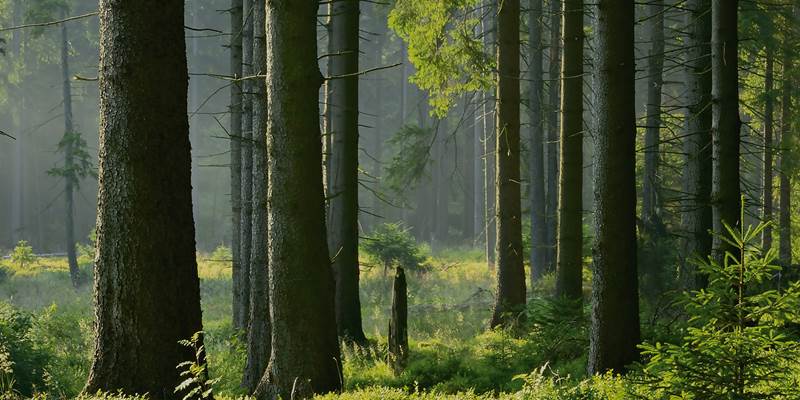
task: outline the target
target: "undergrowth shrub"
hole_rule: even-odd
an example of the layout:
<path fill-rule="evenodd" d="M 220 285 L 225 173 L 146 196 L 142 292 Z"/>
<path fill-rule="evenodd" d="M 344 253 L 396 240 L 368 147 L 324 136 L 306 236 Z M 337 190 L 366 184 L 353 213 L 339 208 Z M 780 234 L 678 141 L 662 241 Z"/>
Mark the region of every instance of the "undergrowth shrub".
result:
<path fill-rule="evenodd" d="M 398 266 L 410 271 L 420 271 L 427 268 L 426 259 L 422 254 L 420 247 L 409 230 L 398 223 L 386 223 L 378 226 L 365 238 L 361 242 L 362 250 L 375 262 L 384 268 L 385 271 Z"/>
<path fill-rule="evenodd" d="M 6 384 L 13 379 L 13 390 L 23 396 L 31 396 L 37 389 L 45 388 L 45 367 L 52 357 L 36 345 L 31 334 L 34 322 L 33 315 L 17 310 L 7 303 L 0 302 L 0 342 L 5 350 L 4 358 L 5 369 L 4 373 Z"/>

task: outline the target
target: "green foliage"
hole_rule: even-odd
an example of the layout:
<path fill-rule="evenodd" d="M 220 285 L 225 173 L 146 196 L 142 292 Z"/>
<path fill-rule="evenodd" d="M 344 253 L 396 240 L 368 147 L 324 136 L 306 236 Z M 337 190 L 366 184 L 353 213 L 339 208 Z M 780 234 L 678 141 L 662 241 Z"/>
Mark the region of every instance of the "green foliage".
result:
<path fill-rule="evenodd" d="M 71 162 L 61 167 L 54 167 L 47 171 L 48 175 L 60 177 L 70 181 L 76 189 L 80 187 L 80 182 L 90 176 L 97 179 L 97 173 L 92 162 L 92 158 L 88 152 L 87 144 L 79 132 L 66 132 L 58 144 L 58 151 L 63 153 L 70 152 L 69 155 Z"/>
<path fill-rule="evenodd" d="M 44 367 L 51 357 L 37 345 L 31 333 L 34 323 L 33 315 L 15 309 L 9 304 L 0 302 L 0 343 L 4 350 L 2 355 L 5 372 L 1 374 L 6 386 L 13 380 L 13 390 L 24 396 L 31 396 L 39 388 L 45 387 L 46 377 Z"/>
<path fill-rule="evenodd" d="M 203 343 L 203 332 L 196 332 L 190 339 L 177 342 L 182 346 L 194 351 L 194 359 L 180 363 L 176 368 L 180 370 L 180 375 L 184 380 L 174 389 L 174 393 L 178 393 L 183 394 L 182 400 L 199 399 L 209 399 L 213 398 L 213 387 L 220 379 L 209 379 L 208 368 L 206 360 L 205 347 Z"/>
<path fill-rule="evenodd" d="M 210 256 L 211 260 L 218 261 L 228 261 L 232 260 L 232 253 L 231 248 L 223 245 L 220 245 L 214 250 Z"/>
<path fill-rule="evenodd" d="M 737 254 L 727 253 L 722 264 L 714 260 L 698 262 L 700 269 L 710 277 L 709 289 L 689 293 L 684 300 L 685 309 L 690 318 L 681 344 L 659 343 L 641 345 L 643 352 L 648 359 L 642 370 L 640 383 L 664 398 L 671 396 L 687 399 L 798 399 L 797 375 L 800 370 L 800 347 L 795 338 L 790 337 L 786 324 L 798 322 L 798 295 L 800 288 L 796 283 L 784 292 L 766 289 L 773 274 L 780 269 L 772 263 L 776 258 L 774 248 L 764 252 L 758 247 L 760 234 L 768 224 L 761 224 L 754 228 L 735 230 L 726 225 L 727 235 L 720 237 L 738 250 Z"/>
<path fill-rule="evenodd" d="M 429 93 L 432 113 L 440 117 L 445 116 L 457 96 L 466 92 L 485 89 L 490 86 L 493 61 L 484 53 L 483 44 L 477 34 L 481 23 L 481 14 L 472 10 L 480 9 L 480 0 L 438 0 L 432 1 L 398 0 L 389 15 L 389 25 L 408 45 L 408 57 L 416 68 L 416 72 L 409 80 Z"/>
<path fill-rule="evenodd" d="M 369 236 L 361 241 L 362 250 L 376 262 L 383 266 L 385 270 L 395 267 L 401 267 L 410 270 L 421 270 L 426 268 L 425 259 L 421 254 L 420 248 L 411 234 L 408 229 L 397 223 L 388 223 L 377 226 Z"/>
<path fill-rule="evenodd" d="M 17 244 L 11 254 L 12 263 L 16 264 L 20 270 L 24 270 L 26 265 L 32 264 L 36 259 L 31 246 L 24 240 L 20 240 Z"/>
<path fill-rule="evenodd" d="M 405 125 L 388 141 L 395 150 L 394 155 L 385 168 L 384 182 L 394 193 L 403 196 L 417 183 L 425 176 L 430 157 L 430 151 L 433 140 L 434 130 L 412 125 Z"/>

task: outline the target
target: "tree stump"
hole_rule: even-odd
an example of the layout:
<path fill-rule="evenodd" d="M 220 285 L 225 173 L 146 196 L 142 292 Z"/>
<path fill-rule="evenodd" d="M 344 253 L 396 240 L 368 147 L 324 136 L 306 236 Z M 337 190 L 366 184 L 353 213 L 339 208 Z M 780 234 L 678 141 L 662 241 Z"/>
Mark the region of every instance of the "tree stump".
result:
<path fill-rule="evenodd" d="M 403 268 L 398 267 L 394 278 L 391 317 L 389 325 L 388 348 L 389 356 L 388 354 L 389 362 L 395 373 L 399 373 L 405 367 L 408 355 L 408 338 L 407 321 L 408 317 L 407 300 L 407 285 L 405 275 Z"/>

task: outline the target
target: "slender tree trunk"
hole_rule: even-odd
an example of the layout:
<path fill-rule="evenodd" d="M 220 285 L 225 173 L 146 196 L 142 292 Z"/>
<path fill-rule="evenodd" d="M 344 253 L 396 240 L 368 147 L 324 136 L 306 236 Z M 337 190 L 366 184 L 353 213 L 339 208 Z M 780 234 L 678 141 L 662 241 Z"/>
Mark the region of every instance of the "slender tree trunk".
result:
<path fill-rule="evenodd" d="M 531 273 L 530 277 L 531 287 L 546 273 L 547 234 L 545 192 L 544 138 L 543 107 L 542 103 L 543 95 L 543 62 L 542 25 L 543 13 L 542 0 L 530 0 L 529 9 L 529 65 L 528 69 L 529 91 L 529 101 L 530 145 L 529 170 L 531 175 L 530 186 L 530 225 L 531 246 L 530 263 Z"/>
<path fill-rule="evenodd" d="M 706 286 L 706 277 L 697 274 L 692 258 L 706 259 L 711 255 L 712 237 L 708 233 L 712 228 L 711 188 L 712 172 L 711 126 L 712 122 L 711 103 L 711 88 L 712 84 L 711 67 L 711 0 L 689 0 L 686 4 L 687 11 L 685 19 L 687 29 L 686 44 L 685 78 L 687 88 L 683 147 L 684 151 L 682 219 L 682 226 L 687 235 L 684 241 L 682 278 L 686 287 L 700 288 Z"/>
<path fill-rule="evenodd" d="M 563 11 L 563 38 L 564 42 L 562 70 L 563 81 L 561 101 L 560 167 L 559 195 L 556 296 L 574 300 L 582 300 L 582 256 L 583 240 L 582 233 L 583 141 L 583 46 L 584 42 L 583 21 L 583 0 L 565 0 Z"/>
<path fill-rule="evenodd" d="M 332 3 L 330 47 L 331 56 L 331 76 L 353 75 L 349 77 L 330 81 L 331 143 L 331 170 L 330 174 L 328 242 L 336 284 L 336 315 L 339 335 L 347 340 L 363 344 L 366 340 L 362 327 L 361 308 L 359 295 L 358 224 L 359 202 L 358 196 L 359 140 L 359 129 L 358 125 L 359 109 L 358 95 L 359 87 L 357 74 L 359 66 L 359 21 L 360 9 L 358 0 L 343 0 Z"/>
<path fill-rule="evenodd" d="M 596 98 L 594 102 L 597 113 L 595 147 L 595 237 L 593 247 L 593 276 L 592 305 L 588 370 L 591 375 L 610 370 L 623 373 L 628 365 L 637 360 L 640 337 L 637 270 L 635 152 L 636 121 L 635 112 L 634 3 L 615 0 L 600 0 L 597 6 Z"/>
<path fill-rule="evenodd" d="M 561 78 L 560 74 L 561 40 L 561 24 L 562 20 L 561 11 L 562 0 L 550 0 L 550 37 L 549 60 L 549 71 L 548 75 L 550 83 L 548 96 L 549 118 L 547 128 L 546 160 L 547 178 L 546 206 L 548 247 L 547 252 L 547 272 L 555 271 L 557 260 L 556 244 L 558 232 L 558 189 L 559 173 L 558 169 L 559 163 L 559 126 Z"/>
<path fill-rule="evenodd" d="M 74 190 L 77 184 L 78 175 L 74 170 L 74 158 L 73 154 L 75 141 L 73 136 L 79 134 L 74 130 L 73 121 L 69 57 L 69 46 L 67 24 L 61 23 L 61 37 L 62 41 L 61 52 L 61 59 L 63 86 L 63 99 L 65 130 L 64 137 L 64 155 L 65 207 L 65 238 L 70 277 L 72 285 L 77 289 L 82 283 L 77 258 L 75 244 L 74 211 Z M 62 15 L 66 18 L 67 11 L 65 6 Z"/>
<path fill-rule="evenodd" d="M 408 317 L 407 304 L 407 286 L 405 273 L 403 268 L 398 267 L 396 273 L 393 284 L 393 292 L 390 325 L 389 323 L 388 345 L 389 359 L 391 367 L 397 372 L 401 372 L 406 364 L 408 356 L 408 338 L 407 321 Z"/>
<path fill-rule="evenodd" d="M 740 127 L 738 91 L 738 0 L 712 0 L 712 139 L 713 161 L 712 199 L 713 215 L 713 230 L 719 235 L 726 234 L 724 223 L 736 228 L 740 223 L 741 196 L 739 160 L 740 154 Z M 714 236 L 713 251 L 715 259 L 721 261 L 726 251 L 733 251 L 732 246 L 718 236 Z"/>
<path fill-rule="evenodd" d="M 253 145 L 252 141 L 253 133 L 253 106 L 252 102 L 253 82 L 249 79 L 245 79 L 242 85 L 242 111 L 241 168 L 241 182 L 240 257 L 241 262 L 240 277 L 233 282 L 239 282 L 238 295 L 239 303 L 234 304 L 234 315 L 239 317 L 233 328 L 245 331 L 245 338 L 250 312 L 250 276 L 252 236 L 252 194 Z M 243 76 L 248 77 L 253 75 L 253 25 L 255 0 L 243 0 L 243 20 L 242 35 L 243 57 Z"/>
<path fill-rule="evenodd" d="M 268 183 L 270 190 L 268 195 L 269 279 L 270 312 L 272 323 L 272 348 L 269 364 L 254 394 L 256 399 L 307 398 L 314 394 L 340 391 L 342 387 L 341 362 L 334 305 L 335 287 L 327 245 L 325 222 L 325 200 L 323 195 L 321 134 L 317 116 L 319 112 L 318 96 L 322 80 L 317 61 L 316 33 L 318 2 L 314 0 L 266 0 L 267 54 L 267 97 L 269 106 L 267 127 Z"/>
<path fill-rule="evenodd" d="M 660 151 L 660 137 L 663 71 L 665 41 L 664 36 L 664 0 L 655 0 L 648 5 L 651 47 L 648 59 L 648 74 L 644 161 L 644 171 L 642 201 L 642 222 L 647 229 L 654 233 L 658 231 L 661 224 L 660 217 L 659 191 L 660 191 L 658 174 Z"/>
<path fill-rule="evenodd" d="M 524 307 L 526 300 L 525 274 L 523 262 L 521 212 L 520 141 L 520 7 L 519 0 L 505 0 L 499 7 L 497 20 L 498 34 L 498 49 L 497 56 L 498 74 L 496 110 L 496 127 L 497 137 L 496 144 L 497 164 L 496 209 L 497 233 L 497 277 L 498 285 L 495 306 L 490 324 L 492 327 L 513 325 Z"/>
<path fill-rule="evenodd" d="M 496 201 L 495 191 L 496 183 L 495 178 L 496 172 L 495 168 L 497 155 L 494 145 L 496 141 L 496 135 L 494 123 L 495 117 L 495 99 L 492 91 L 484 91 L 483 96 L 483 128 L 484 194 L 485 233 L 486 237 L 485 243 L 487 263 L 490 269 L 494 269 L 496 258 L 495 250 L 496 246 Z M 495 35 L 497 12 L 497 3 L 491 0 L 486 0 L 485 3 L 489 10 L 488 15 L 483 19 L 484 45 L 490 54 L 494 54 L 496 50 Z"/>
<path fill-rule="evenodd" d="M 764 222 L 772 221 L 773 207 L 773 154 L 774 106 L 774 50 L 771 45 L 767 45 L 766 52 L 765 91 L 766 96 L 765 100 L 764 117 L 764 148 L 763 167 L 762 218 Z M 762 233 L 762 248 L 765 252 L 772 248 L 772 226 L 768 224 Z"/>
<path fill-rule="evenodd" d="M 467 119 L 465 126 L 463 149 L 461 164 L 464 172 L 464 182 L 463 186 L 464 206 L 462 219 L 464 228 L 462 238 L 465 244 L 472 244 L 474 242 L 479 221 L 475 218 L 477 209 L 476 204 L 477 174 L 476 164 L 477 156 L 475 142 L 477 133 L 474 126 L 470 126 L 470 120 L 473 125 L 477 114 L 476 108 L 469 99 L 469 95 L 465 95 L 465 115 Z"/>
<path fill-rule="evenodd" d="M 202 330 L 199 285 L 195 255 L 195 236 L 191 197 L 191 162 L 187 108 L 188 77 L 185 45 L 183 1 L 142 0 L 134 2 L 119 0 L 102 0 L 100 4 L 100 92 L 100 131 L 99 192 L 97 226 L 97 252 L 94 287 L 96 311 L 95 340 L 93 362 L 85 392 L 94 394 L 98 391 L 147 394 L 154 399 L 169 399 L 183 396 L 172 392 L 181 379 L 176 364 L 195 359 L 194 352 L 177 343 Z"/>
<path fill-rule="evenodd" d="M 483 148 L 483 126 L 481 122 L 482 118 L 482 109 L 479 105 L 480 95 L 476 93 L 474 99 L 474 105 L 473 148 L 473 174 L 474 212 L 473 216 L 474 220 L 473 224 L 475 228 L 473 242 L 476 246 L 485 240 L 486 222 L 484 207 L 486 203 L 485 201 L 484 176 L 485 176 L 484 165 L 485 154 Z"/>
<path fill-rule="evenodd" d="M 794 71 L 793 58 L 793 47 L 787 39 L 784 44 L 783 55 L 783 76 L 781 122 L 781 162 L 779 174 L 780 178 L 779 187 L 779 254 L 778 259 L 785 268 L 793 264 L 792 253 L 791 202 L 791 183 L 789 167 L 788 163 L 784 161 L 792 143 L 792 122 L 793 114 L 792 103 L 794 95 L 793 75 Z M 797 21 L 798 6 L 794 6 L 793 21 Z M 794 40 L 798 37 L 792 33 L 788 37 Z"/>
<path fill-rule="evenodd" d="M 241 248 L 241 190 L 242 158 L 241 149 L 242 127 L 242 83 L 234 82 L 231 86 L 229 112 L 231 116 L 230 125 L 230 175 L 232 216 L 231 239 L 232 263 L 232 323 L 235 328 L 242 329 L 244 321 L 243 311 L 242 288 L 243 267 L 240 254 Z M 242 41 L 242 34 L 243 12 L 242 0 L 232 0 L 230 10 L 231 16 L 230 65 L 231 75 L 237 78 L 242 77 L 242 58 L 243 54 Z"/>
<path fill-rule="evenodd" d="M 250 277 L 250 312 L 247 333 L 247 363 L 245 369 L 243 382 L 249 393 L 254 391 L 267 365 L 271 347 L 271 339 L 269 310 L 268 275 L 267 200 L 268 189 L 267 182 L 266 130 L 267 108 L 266 87 L 265 80 L 257 79 L 252 82 L 253 96 L 253 138 L 252 142 L 253 162 L 253 205 Z M 253 17 L 254 27 L 253 72 L 257 75 L 264 75 L 266 71 L 265 2 L 257 1 L 254 5 Z"/>

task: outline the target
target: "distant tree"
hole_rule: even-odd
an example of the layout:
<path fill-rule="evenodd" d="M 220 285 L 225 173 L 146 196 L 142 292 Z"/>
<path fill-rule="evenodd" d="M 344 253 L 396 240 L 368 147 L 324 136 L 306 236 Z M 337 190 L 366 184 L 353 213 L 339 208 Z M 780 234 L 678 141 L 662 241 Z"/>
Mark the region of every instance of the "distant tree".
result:
<path fill-rule="evenodd" d="M 94 286 L 96 317 L 94 356 L 85 392 L 94 393 L 98 391 L 147 394 L 154 399 L 172 399 L 174 389 L 181 380 L 175 365 L 194 358 L 194 353 L 177 343 L 202 330 L 191 193 L 191 160 L 187 111 L 188 78 L 185 41 L 183 1 L 142 0 L 134 2 L 122 0 L 102 0 L 100 4 L 100 102 L 100 171 L 97 228 L 97 251 Z"/>
<path fill-rule="evenodd" d="M 637 262 L 636 218 L 635 145 L 636 129 L 635 112 L 634 3 L 615 0 L 601 0 L 597 5 L 597 52 L 595 58 L 595 108 L 597 117 L 595 139 L 595 235 L 593 245 L 593 275 L 590 340 L 588 368 L 590 374 L 604 373 L 609 370 L 624 372 L 627 366 L 638 358 L 637 346 L 640 339 Z"/>
<path fill-rule="evenodd" d="M 230 116 L 230 152 L 231 222 L 232 281 L 232 323 L 234 327 L 242 329 L 243 320 L 242 299 L 243 291 L 242 287 L 243 269 L 241 257 L 241 220 L 242 216 L 241 191 L 242 157 L 241 151 L 242 135 L 242 90 L 242 82 L 232 82 L 231 89 L 229 110 Z M 230 28 L 231 32 L 229 45 L 230 53 L 230 74 L 235 78 L 241 78 L 243 70 L 242 64 L 243 50 L 242 38 L 243 18 L 243 7 L 242 0 L 232 0 L 230 8 L 231 24 Z"/>
<path fill-rule="evenodd" d="M 317 58 L 317 15 L 319 2 L 315 0 L 267 0 L 266 7 L 267 45 L 266 60 L 268 116 L 267 121 L 268 184 L 269 286 L 270 310 L 272 321 L 272 348 L 268 366 L 254 394 L 255 399 L 307 398 L 319 393 L 336 392 L 342 389 L 342 368 L 334 306 L 334 283 L 327 246 L 322 171 L 322 142 L 318 117 L 319 111 L 318 96 L 322 81 Z"/>
<path fill-rule="evenodd" d="M 547 259 L 547 272 L 555 271 L 557 262 L 558 211 L 559 151 L 559 118 L 560 114 L 561 78 L 562 22 L 562 0 L 549 0 L 549 47 L 548 83 L 547 125 L 546 156 L 546 208 L 548 236 Z"/>
<path fill-rule="evenodd" d="M 664 0 L 656 0 L 649 3 L 647 7 L 647 23 L 651 42 L 647 62 L 647 96 L 644 152 L 645 156 L 644 174 L 642 188 L 642 220 L 644 227 L 652 233 L 657 233 L 662 224 L 660 214 L 660 184 L 659 179 L 660 139 L 663 76 L 664 52 L 665 48 L 664 31 Z"/>
<path fill-rule="evenodd" d="M 528 114 L 530 125 L 529 151 L 530 191 L 530 233 L 531 237 L 530 274 L 531 286 L 546 273 L 547 239 L 547 226 L 546 222 L 544 144 L 545 129 L 543 107 L 544 84 L 543 67 L 543 7 L 542 0 L 530 0 L 528 25 L 529 31 L 528 55 L 529 59 L 528 75 L 529 85 L 529 100 Z"/>

